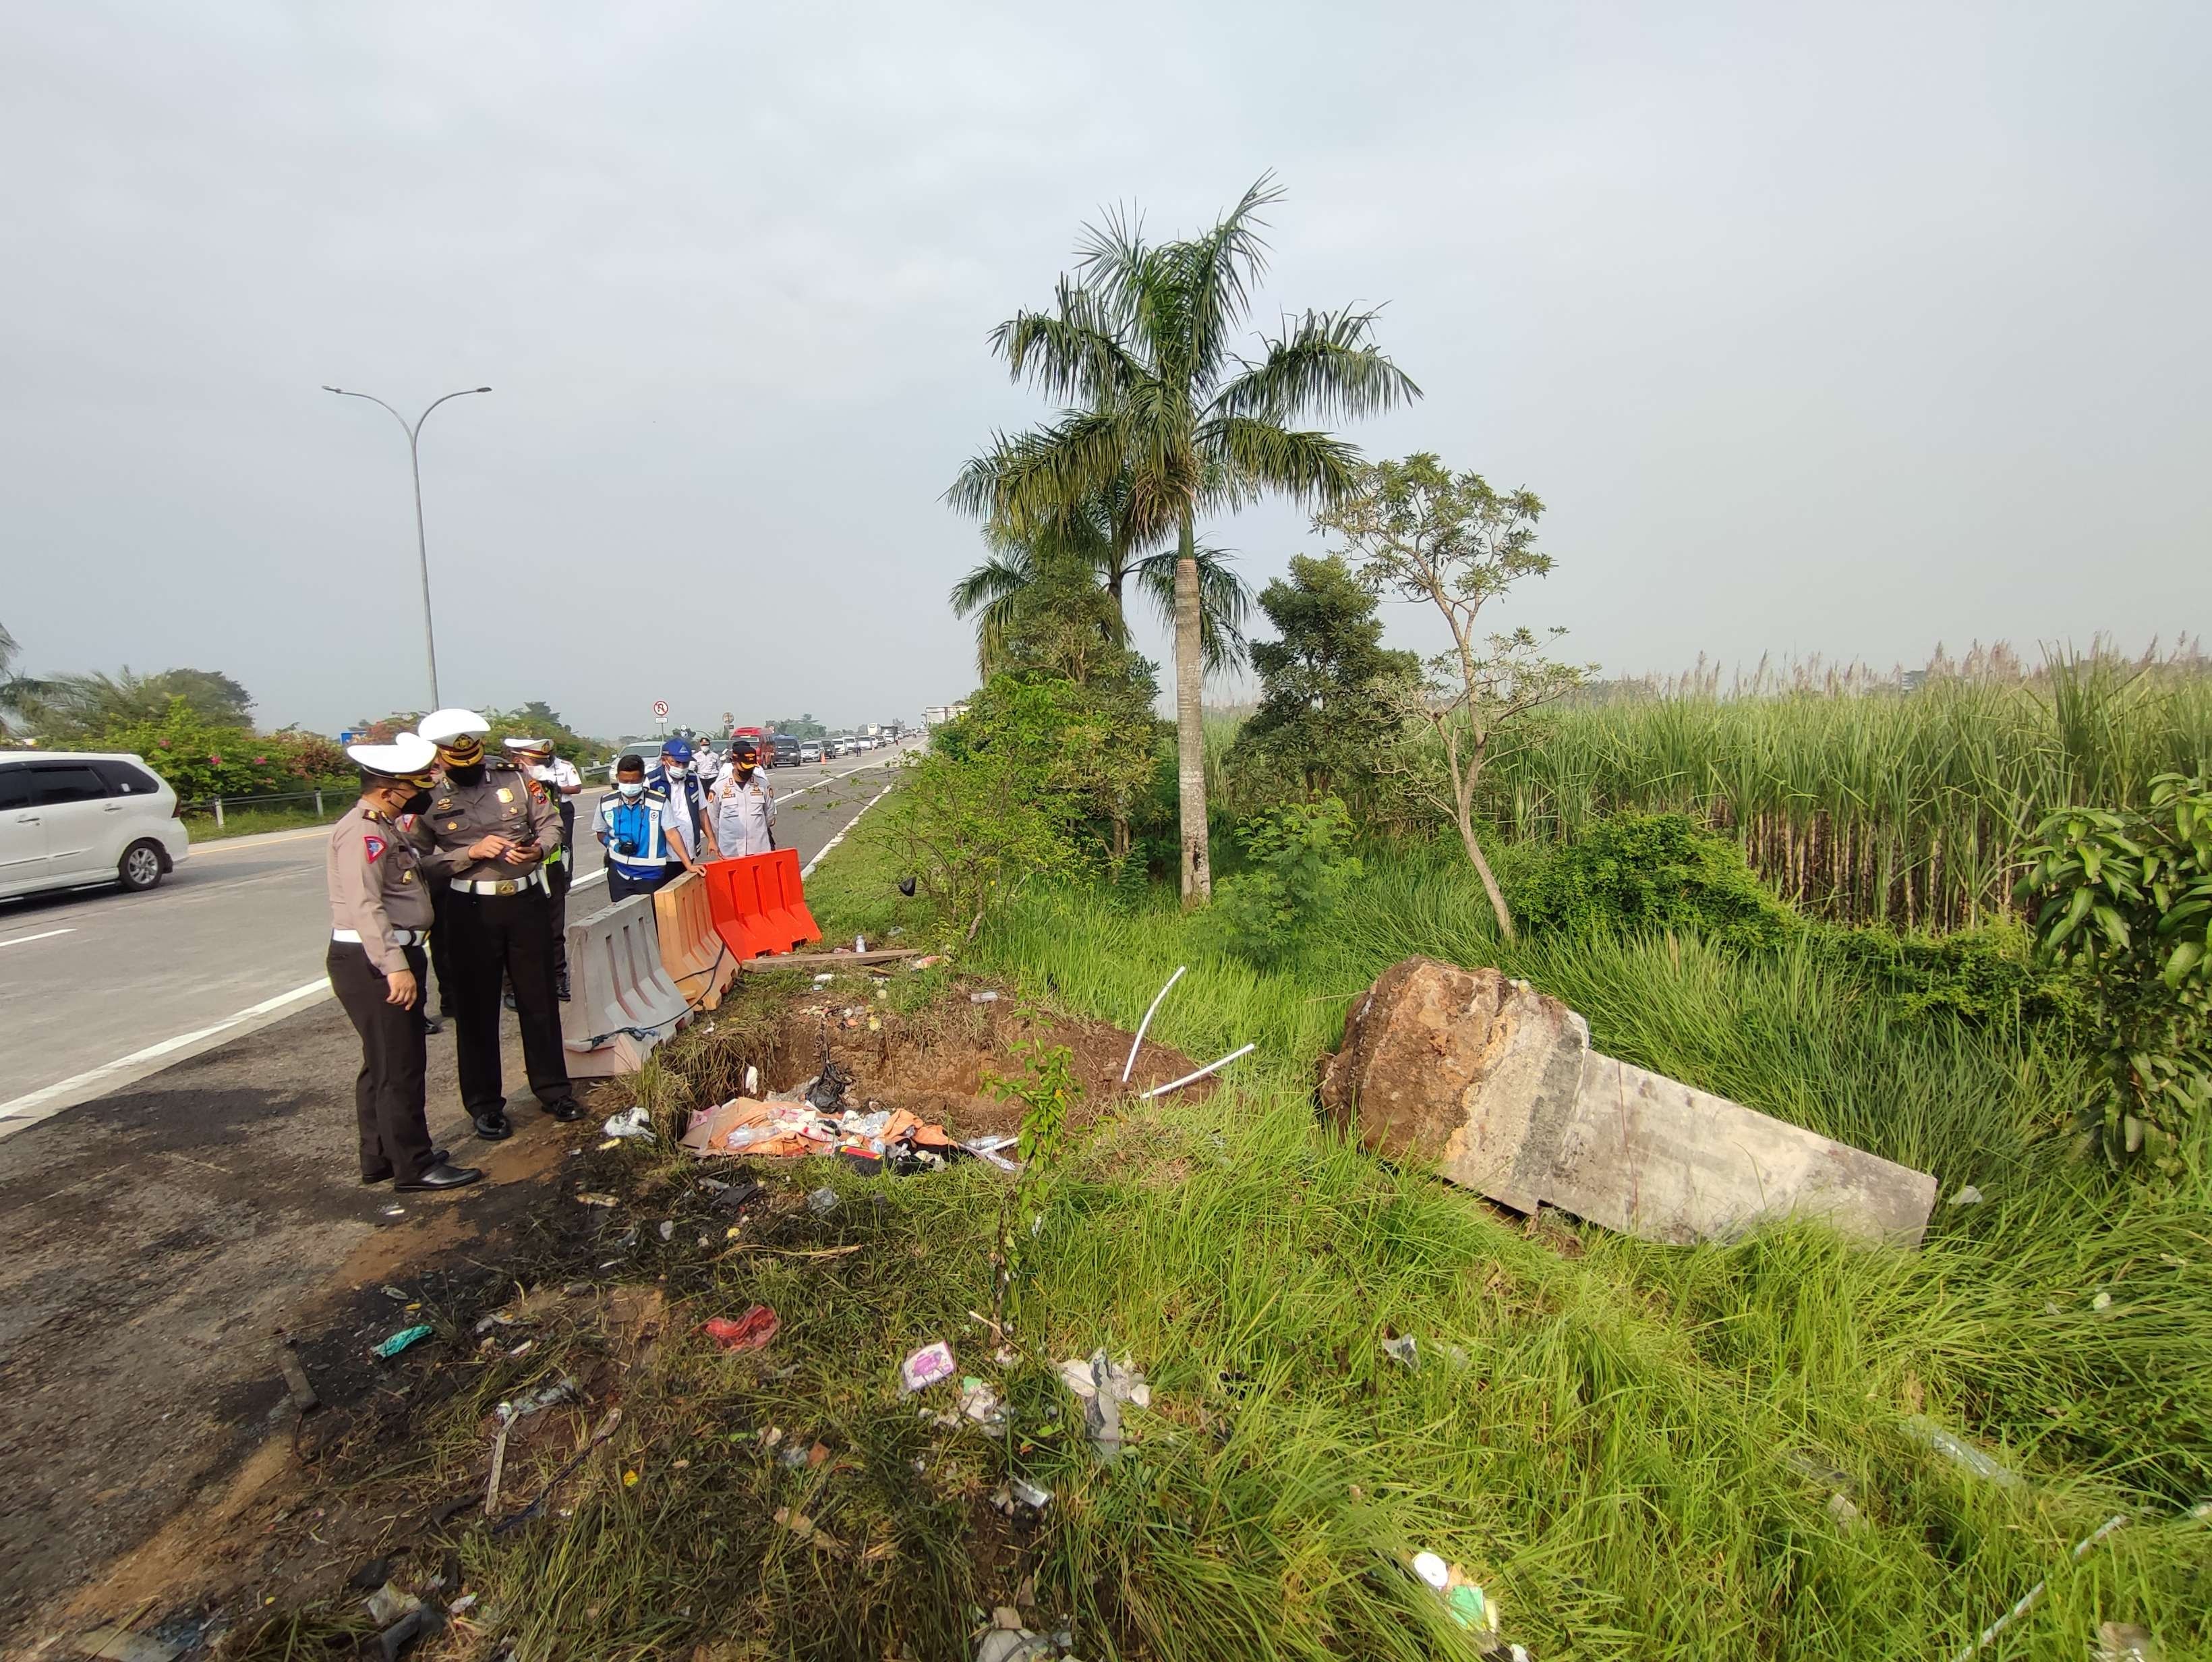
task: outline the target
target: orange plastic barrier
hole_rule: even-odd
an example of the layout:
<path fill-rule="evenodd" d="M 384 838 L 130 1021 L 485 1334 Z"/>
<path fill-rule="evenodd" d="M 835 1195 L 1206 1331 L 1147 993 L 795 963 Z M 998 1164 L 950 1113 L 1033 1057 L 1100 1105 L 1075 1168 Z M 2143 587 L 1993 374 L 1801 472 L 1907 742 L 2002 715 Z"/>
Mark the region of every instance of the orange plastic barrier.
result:
<path fill-rule="evenodd" d="M 706 881 L 699 873 L 686 872 L 654 892 L 653 897 L 662 962 L 670 980 L 696 1008 L 715 1009 L 729 983 L 738 973 L 736 963 L 714 928 Z"/>
<path fill-rule="evenodd" d="M 705 867 L 711 914 L 716 933 L 737 959 L 744 959 L 788 953 L 802 943 L 821 939 L 821 931 L 805 904 L 797 851 L 781 849 L 767 854 L 711 861 Z"/>

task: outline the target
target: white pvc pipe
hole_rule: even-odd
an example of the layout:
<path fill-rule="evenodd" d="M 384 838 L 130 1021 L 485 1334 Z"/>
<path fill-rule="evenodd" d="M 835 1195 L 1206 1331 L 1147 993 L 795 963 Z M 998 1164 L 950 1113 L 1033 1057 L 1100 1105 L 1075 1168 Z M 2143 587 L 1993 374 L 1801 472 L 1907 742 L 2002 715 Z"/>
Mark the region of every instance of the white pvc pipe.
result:
<path fill-rule="evenodd" d="M 1176 1089 L 1211 1075 L 1248 1053 L 1256 1049 L 1256 1042 L 1249 1043 L 1238 1050 L 1180 1079 L 1158 1087 L 1144 1093 L 1142 1099 L 1148 1099 Z"/>
<path fill-rule="evenodd" d="M 1133 1042 L 1121 1079 L 1123 1083 L 1127 1083 L 1136 1058 L 1151 1020 L 1170 990 L 1187 969 L 1188 965 L 1180 965 L 1170 977 L 1147 1008 Z"/>

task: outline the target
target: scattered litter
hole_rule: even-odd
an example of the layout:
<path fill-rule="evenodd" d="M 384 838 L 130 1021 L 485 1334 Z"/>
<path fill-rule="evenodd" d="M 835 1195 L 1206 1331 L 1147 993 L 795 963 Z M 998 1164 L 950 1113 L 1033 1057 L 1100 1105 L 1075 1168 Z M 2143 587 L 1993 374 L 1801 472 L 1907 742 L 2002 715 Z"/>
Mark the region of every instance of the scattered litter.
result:
<path fill-rule="evenodd" d="M 775 1336 L 780 1328 L 780 1319 L 771 1308 L 757 1303 L 735 1320 L 721 1318 L 712 1318 L 703 1324 L 702 1330 L 713 1338 L 726 1354 L 740 1354 L 763 1348 Z"/>
<path fill-rule="evenodd" d="M 1020 1166 L 998 1151 L 1018 1144 L 1018 1135 L 1007 1134 L 980 1137 L 957 1145 L 964 1151 L 1002 1170 L 1011 1172 L 1019 1172 Z"/>
<path fill-rule="evenodd" d="M 2047 1589 L 2047 1580 L 2036 1584 L 2003 1615 L 1982 1631 L 1978 1638 L 1958 1653 L 1957 1662 L 1964 1662 L 1992 1644 L 1995 1639 L 2014 1621 L 2032 1610 L 2039 1601 Z M 2072 1549 L 2071 1561 L 2079 1563 L 2100 1542 L 2127 1523 L 2126 1516 L 2114 1515 Z"/>
<path fill-rule="evenodd" d="M 1832 1493 L 1826 1506 L 1827 1515 L 1840 1528 L 1847 1531 L 1856 1528 L 1864 1522 L 1863 1514 L 1844 1493 L 1838 1490 Z"/>
<path fill-rule="evenodd" d="M 836 1208 L 839 1202 L 839 1196 L 834 1188 L 824 1186 L 807 1193 L 805 1202 L 808 1210 L 816 1215 L 823 1215 Z"/>
<path fill-rule="evenodd" d="M 505 1354 L 507 1360 L 519 1360 L 528 1353 L 533 1347 L 535 1340 L 526 1340 L 508 1349 Z"/>
<path fill-rule="evenodd" d="M 2163 1653 L 2149 1629 L 2138 1624 L 2108 1622 L 2100 1623 L 2094 1662 L 2160 1662 Z"/>
<path fill-rule="evenodd" d="M 512 1404 L 502 1402 L 496 1409 L 498 1426 L 491 1456 L 484 1504 L 484 1513 L 487 1518 L 495 1518 L 509 1434 L 517 1417 Z"/>
<path fill-rule="evenodd" d="M 579 1193 L 574 1198 L 580 1203 L 589 1206 L 610 1208 L 617 1207 L 619 1203 L 617 1196 L 602 1192 L 587 1191 Z"/>
<path fill-rule="evenodd" d="M 517 1318 L 512 1314 L 503 1312 L 495 1312 L 483 1317 L 477 1323 L 473 1330 L 476 1335 L 483 1336 L 494 1326 L 512 1326 Z"/>
<path fill-rule="evenodd" d="M 396 1204 L 391 1204 L 380 1208 L 380 1215 L 387 1218 L 398 1218 L 405 1215 L 405 1207 Z"/>
<path fill-rule="evenodd" d="M 1395 1338 L 1383 1340 L 1382 1347 L 1386 1354 L 1410 1369 L 1418 1367 L 1418 1348 L 1416 1337 L 1410 1334 Z"/>
<path fill-rule="evenodd" d="M 319 1399 L 307 1375 L 290 1339 L 280 1330 L 276 1336 L 277 1361 L 281 1375 L 285 1380 L 289 1397 L 294 1407 L 303 1414 L 320 1405 Z"/>
<path fill-rule="evenodd" d="M 834 980 L 834 971 L 823 971 L 813 977 L 813 984 L 817 988 L 826 986 Z"/>
<path fill-rule="evenodd" d="M 448 1616 L 457 1617 L 463 1616 L 477 1603 L 478 1594 L 470 1593 L 455 1599 L 448 1608 Z"/>
<path fill-rule="evenodd" d="M 968 1375 L 961 1380 L 960 1411 L 992 1437 L 1002 1434 L 1006 1415 L 1004 1403 L 995 1391 L 987 1381 Z"/>
<path fill-rule="evenodd" d="M 2092 1301 L 2092 1309 L 2100 1313 L 2110 1311 L 2113 1303 L 2110 1291 L 2100 1291 Z"/>
<path fill-rule="evenodd" d="M 1011 1606 L 1000 1606 L 994 1610 L 992 1627 L 985 1632 L 978 1644 L 974 1662 L 1032 1662 L 1054 1655 L 1055 1641 L 1038 1635 L 1023 1627 L 1018 1611 Z"/>
<path fill-rule="evenodd" d="M 992 1505 L 1003 1513 L 1012 1517 L 1018 1506 L 1041 1513 L 1050 1502 L 1053 1493 L 1023 1479 L 1014 1478 L 1001 1483 L 992 1497 Z"/>
<path fill-rule="evenodd" d="M 901 1368 L 902 1388 L 909 1395 L 953 1376 L 957 1368 L 949 1344 L 939 1342 L 919 1349 L 905 1359 Z"/>
<path fill-rule="evenodd" d="M 911 962 L 908 966 L 909 970 L 916 971 L 927 970 L 945 961 L 943 954 L 929 954 Z"/>
<path fill-rule="evenodd" d="M 514 1420 L 518 1423 L 544 1409 L 564 1401 L 578 1397 L 580 1394 L 580 1382 L 573 1376 L 567 1376 L 557 1381 L 543 1386 L 514 1399 L 509 1404 Z"/>
<path fill-rule="evenodd" d="M 736 1212 L 767 1192 L 762 1184 L 749 1180 L 734 1184 L 718 1184 L 714 1203 L 717 1208 L 729 1212 Z"/>
<path fill-rule="evenodd" d="M 374 1355 L 381 1359 L 389 1360 L 419 1341 L 431 1335 L 434 1330 L 428 1324 L 418 1324 L 398 1330 L 372 1348 Z"/>
<path fill-rule="evenodd" d="M 782 1450 L 778 1458 L 780 1463 L 785 1469 L 795 1470 L 805 1467 L 809 1464 L 807 1450 L 794 1443 Z"/>
<path fill-rule="evenodd" d="M 728 1154 L 782 1159 L 836 1154 L 872 1176 L 887 1159 L 900 1173 L 939 1168 L 957 1146 L 941 1124 L 926 1122 L 906 1111 L 826 1109 L 805 1101 L 737 1099 L 695 1114 L 681 1145 L 700 1160 Z M 822 1077 L 837 1088 L 833 1103 L 842 1103 L 850 1080 L 833 1062 Z M 817 1099 L 829 1093 L 819 1080 L 810 1084 Z"/>
<path fill-rule="evenodd" d="M 409 1301 L 411 1295 L 396 1285 L 386 1283 L 380 1289 L 386 1297 L 403 1304 Z"/>
<path fill-rule="evenodd" d="M 658 1227 L 659 1238 L 665 1243 L 672 1239 L 675 1229 L 674 1221 L 663 1221 Z"/>
<path fill-rule="evenodd" d="M 995 989 L 986 989 L 970 994 L 969 1001 L 972 1004 L 986 1004 L 998 1001 L 1000 994 Z"/>
<path fill-rule="evenodd" d="M 634 1468 L 624 1471 L 622 1481 L 624 1488 L 635 1487 L 641 1481 L 641 1473 Z"/>
<path fill-rule="evenodd" d="M 1983 1202 L 1984 1196 L 1976 1185 L 1967 1184 L 1963 1186 L 1948 1201 L 1948 1205 L 1954 1208 L 1978 1205 Z"/>
<path fill-rule="evenodd" d="M 652 1141 L 655 1138 L 648 1112 L 641 1104 L 611 1117 L 604 1123 L 603 1130 L 609 1137 Z"/>
<path fill-rule="evenodd" d="M 853 1083 L 853 1075 L 840 1063 L 832 1060 L 825 1062 L 819 1075 L 804 1087 L 804 1099 L 806 1105 L 820 1111 L 831 1111 L 841 1108 Z"/>
<path fill-rule="evenodd" d="M 807 1514 L 785 1507 L 778 1507 L 774 1515 L 776 1523 L 810 1544 L 835 1556 L 848 1556 L 848 1549 L 841 1542 L 820 1529 Z"/>
<path fill-rule="evenodd" d="M 1910 1437 L 1940 1453 L 1973 1475 L 2007 1488 L 2021 1488 L 2023 1479 L 1984 1452 L 1941 1427 L 1923 1415 L 1913 1415 L 1901 1422 L 1901 1427 Z"/>
<path fill-rule="evenodd" d="M 505 1534 L 541 1513 L 549 1497 L 603 1444 L 612 1435 L 623 1416 L 620 1406 L 611 1408 L 586 1445 L 566 1463 L 532 1501 L 521 1510 L 495 1523 L 491 1532 L 495 1537 Z"/>
<path fill-rule="evenodd" d="M 395 1662 L 403 1651 L 417 1640 L 434 1635 L 442 1629 L 445 1617 L 436 1609 L 424 1604 L 415 1609 L 379 1635 L 379 1646 L 383 1662 Z"/>
<path fill-rule="evenodd" d="M 421 1600 L 398 1586 L 396 1583 L 386 1580 L 365 1602 L 368 1616 L 380 1627 L 387 1626 L 421 1607 Z"/>
<path fill-rule="evenodd" d="M 605 1152 L 621 1147 L 622 1138 L 609 1137 L 595 1146 L 597 1152 Z"/>
<path fill-rule="evenodd" d="M 749 1064 L 746 1068 L 744 1078 L 744 1089 L 747 1096 L 757 1094 L 759 1083 L 759 1072 L 757 1065 Z"/>
<path fill-rule="evenodd" d="M 1125 1402 L 1141 1409 L 1150 1406 L 1149 1385 L 1142 1375 L 1127 1364 L 1113 1364 L 1103 1348 L 1094 1353 L 1088 1361 L 1068 1358 L 1059 1364 L 1058 1375 L 1083 1403 L 1086 1433 L 1097 1453 L 1109 1463 L 1117 1458 L 1122 1444 L 1121 1408 Z"/>
<path fill-rule="evenodd" d="M 1460 1627 L 1494 1636 L 1499 1628 L 1499 1610 L 1496 1601 L 1482 1586 L 1468 1580 L 1458 1564 L 1449 1564 L 1434 1552 L 1423 1551 L 1411 1561 L 1414 1574 L 1438 1597 Z"/>
<path fill-rule="evenodd" d="M 373 1591 L 389 1580 L 392 1560 L 388 1557 L 380 1557 L 366 1562 L 356 1568 L 349 1580 L 349 1586 L 365 1592 Z"/>

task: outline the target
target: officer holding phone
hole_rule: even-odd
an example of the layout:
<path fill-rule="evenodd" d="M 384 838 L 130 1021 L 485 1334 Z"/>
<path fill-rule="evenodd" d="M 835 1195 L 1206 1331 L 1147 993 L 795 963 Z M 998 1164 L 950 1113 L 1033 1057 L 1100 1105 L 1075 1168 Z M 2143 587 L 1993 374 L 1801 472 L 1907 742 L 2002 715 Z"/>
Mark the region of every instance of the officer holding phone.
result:
<path fill-rule="evenodd" d="M 460 1091 L 479 1136 L 495 1141 L 513 1134 L 505 1110 L 499 1029 L 501 983 L 513 988 L 530 1085 L 542 1106 L 557 1121 L 574 1121 L 583 1114 L 567 1072 L 556 995 L 545 856 L 562 847 L 560 816 L 550 799 L 521 769 L 486 755 L 481 740 L 489 724 L 475 711 L 447 709 L 423 718 L 416 731 L 436 747 L 441 768 L 428 808 L 416 819 L 412 832 L 427 866 L 450 879 L 445 918 L 459 982 L 455 1022 Z"/>

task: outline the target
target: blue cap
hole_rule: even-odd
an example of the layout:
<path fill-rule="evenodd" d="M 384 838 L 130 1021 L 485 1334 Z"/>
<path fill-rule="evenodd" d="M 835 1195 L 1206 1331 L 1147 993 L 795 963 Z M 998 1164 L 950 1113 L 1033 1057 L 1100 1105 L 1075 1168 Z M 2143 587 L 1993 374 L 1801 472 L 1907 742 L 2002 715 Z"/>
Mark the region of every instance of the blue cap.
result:
<path fill-rule="evenodd" d="M 691 758 L 693 752 L 688 740 L 679 735 L 667 739 L 663 747 L 663 754 L 672 759 L 688 763 Z"/>

